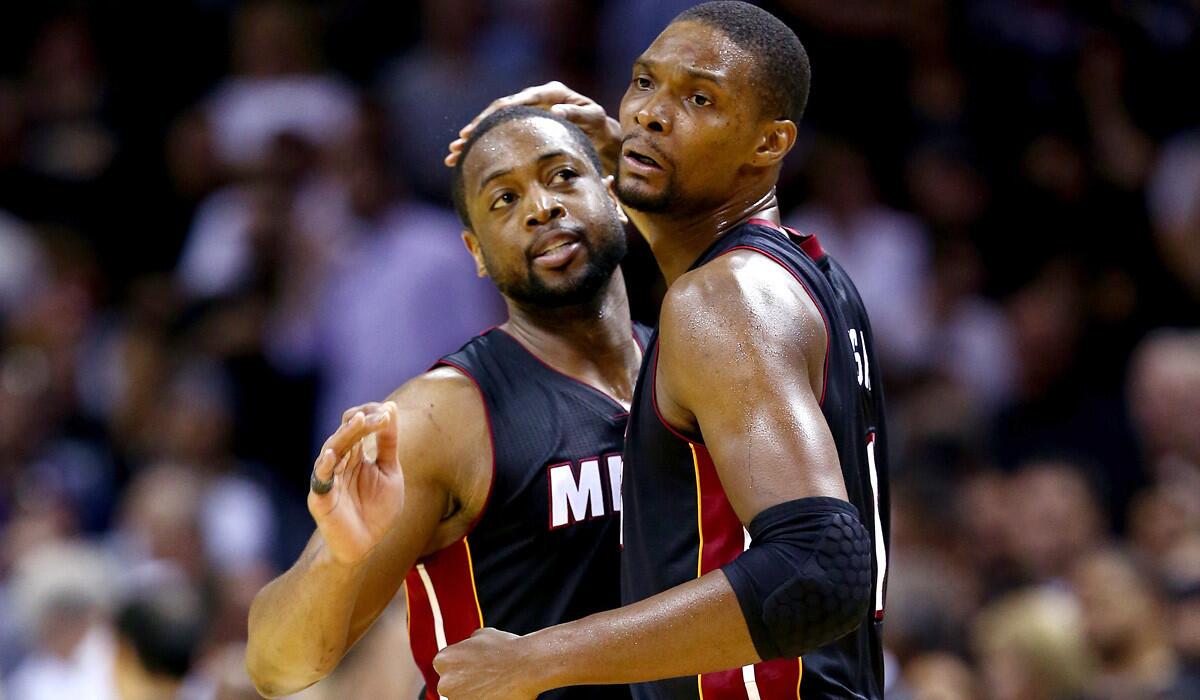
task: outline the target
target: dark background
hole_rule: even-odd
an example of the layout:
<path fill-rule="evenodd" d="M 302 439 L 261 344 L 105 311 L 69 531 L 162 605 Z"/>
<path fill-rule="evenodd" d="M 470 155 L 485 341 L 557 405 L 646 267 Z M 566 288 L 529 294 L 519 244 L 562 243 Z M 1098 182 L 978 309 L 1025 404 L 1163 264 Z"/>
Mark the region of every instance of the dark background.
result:
<path fill-rule="evenodd" d="M 632 60 L 688 1 L 628 0 L 249 2 L 8 2 L 0 11 L 0 481 L 0 682 L 10 698 L 113 698 L 114 613 L 164 587 L 195 595 L 190 697 L 251 697 L 239 661 L 247 605 L 255 590 L 290 563 L 313 529 L 303 502 L 312 455 L 344 406 L 378 398 L 503 313 L 491 291 L 475 282 L 448 203 L 449 172 L 439 162 L 454 133 L 492 98 L 556 78 L 616 111 Z M 809 109 L 779 190 L 788 221 L 817 236 L 856 278 L 871 312 L 892 416 L 893 549 L 888 602 L 889 698 L 1200 698 L 1200 110 L 1200 3 L 1193 0 L 793 0 L 763 3 L 791 25 L 809 50 L 814 73 Z M 374 697 L 404 685 L 394 663 L 352 661 L 312 697 Z M 637 237 L 625 269 L 637 317 L 653 323 L 662 286 L 648 252 Z M 403 657 L 403 624 L 381 627 L 364 659 Z"/>

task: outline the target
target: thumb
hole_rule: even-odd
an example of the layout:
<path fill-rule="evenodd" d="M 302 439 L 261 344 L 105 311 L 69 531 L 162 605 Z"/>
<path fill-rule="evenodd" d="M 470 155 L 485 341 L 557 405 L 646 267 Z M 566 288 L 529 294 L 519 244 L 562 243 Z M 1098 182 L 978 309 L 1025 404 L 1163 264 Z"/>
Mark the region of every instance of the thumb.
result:
<path fill-rule="evenodd" d="M 400 465 L 397 457 L 398 445 L 398 408 L 394 402 L 389 401 L 385 405 L 383 416 L 386 422 L 380 428 L 376 434 L 376 443 L 377 449 L 376 462 L 382 469 L 389 470 L 399 469 Z"/>

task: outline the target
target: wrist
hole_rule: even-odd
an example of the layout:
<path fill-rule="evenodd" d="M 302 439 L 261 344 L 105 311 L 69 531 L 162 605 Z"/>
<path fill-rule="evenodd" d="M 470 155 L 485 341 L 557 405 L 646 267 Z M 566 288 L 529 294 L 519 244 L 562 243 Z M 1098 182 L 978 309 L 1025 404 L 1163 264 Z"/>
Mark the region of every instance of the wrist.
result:
<path fill-rule="evenodd" d="M 518 652 L 522 668 L 527 670 L 529 680 L 532 685 L 531 691 L 538 694 L 573 684 L 567 674 L 571 667 L 563 661 L 568 656 L 564 649 L 565 645 L 559 640 L 561 624 L 517 638 Z"/>
<path fill-rule="evenodd" d="M 360 579 L 365 568 L 364 563 L 368 560 L 369 556 L 357 561 L 343 561 L 337 557 L 326 543 L 322 542 L 315 550 L 310 568 L 318 572 L 323 576 L 341 581 L 352 581 Z"/>
<path fill-rule="evenodd" d="M 606 121 L 606 137 L 597 150 L 607 175 L 616 175 L 618 164 L 621 153 L 621 135 L 619 123 L 609 117 Z"/>

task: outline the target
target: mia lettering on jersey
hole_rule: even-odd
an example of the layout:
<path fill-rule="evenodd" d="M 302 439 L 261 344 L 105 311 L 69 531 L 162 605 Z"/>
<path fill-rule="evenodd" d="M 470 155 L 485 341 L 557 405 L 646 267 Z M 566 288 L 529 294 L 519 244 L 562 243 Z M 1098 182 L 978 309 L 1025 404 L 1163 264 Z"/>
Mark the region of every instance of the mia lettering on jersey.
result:
<path fill-rule="evenodd" d="M 621 511 L 621 484 L 623 464 L 621 453 L 617 453 L 580 460 L 576 463 L 566 462 L 547 467 L 549 493 L 550 515 L 549 529 L 556 529 Z"/>

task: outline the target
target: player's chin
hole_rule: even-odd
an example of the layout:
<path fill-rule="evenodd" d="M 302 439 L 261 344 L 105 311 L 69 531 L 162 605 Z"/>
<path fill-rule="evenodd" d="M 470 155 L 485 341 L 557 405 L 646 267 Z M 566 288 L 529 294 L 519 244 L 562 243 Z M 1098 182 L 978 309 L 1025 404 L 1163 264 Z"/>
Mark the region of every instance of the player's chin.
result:
<path fill-rule="evenodd" d="M 595 294 L 600 285 L 585 265 L 571 272 L 563 271 L 556 275 L 539 275 L 539 285 L 543 291 L 543 298 L 547 305 L 554 307 L 574 305 L 589 301 Z"/>
<path fill-rule="evenodd" d="M 631 177 L 620 180 L 615 187 L 617 197 L 621 204 L 634 210 L 650 213 L 664 211 L 669 201 L 665 187 L 637 177 Z"/>

